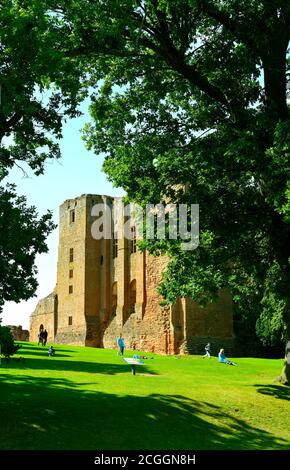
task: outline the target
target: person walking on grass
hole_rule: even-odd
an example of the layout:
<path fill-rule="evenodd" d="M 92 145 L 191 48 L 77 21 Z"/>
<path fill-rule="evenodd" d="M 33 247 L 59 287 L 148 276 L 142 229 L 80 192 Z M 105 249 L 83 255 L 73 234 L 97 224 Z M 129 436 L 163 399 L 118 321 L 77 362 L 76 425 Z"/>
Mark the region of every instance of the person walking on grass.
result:
<path fill-rule="evenodd" d="M 205 355 L 202 357 L 204 358 L 206 357 L 211 358 L 210 349 L 210 343 L 207 343 L 205 347 Z"/>
<path fill-rule="evenodd" d="M 121 332 L 117 340 L 118 351 L 118 355 L 119 355 L 123 356 L 124 352 L 125 345 Z"/>
<path fill-rule="evenodd" d="M 45 329 L 43 333 L 43 346 L 46 346 L 48 335 L 48 333 L 46 329 Z"/>
<path fill-rule="evenodd" d="M 42 330 L 41 329 L 38 335 L 38 346 L 41 344 L 43 346 L 44 337 L 43 334 L 44 336 L 44 331 Z"/>

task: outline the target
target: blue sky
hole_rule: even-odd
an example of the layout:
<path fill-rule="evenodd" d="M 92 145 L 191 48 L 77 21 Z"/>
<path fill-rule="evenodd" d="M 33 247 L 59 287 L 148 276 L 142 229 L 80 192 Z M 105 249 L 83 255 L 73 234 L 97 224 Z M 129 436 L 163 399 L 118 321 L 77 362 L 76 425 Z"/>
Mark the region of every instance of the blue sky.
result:
<path fill-rule="evenodd" d="M 54 222 L 58 223 L 58 208 L 65 199 L 73 198 L 85 193 L 104 194 L 115 196 L 120 196 L 124 194 L 121 189 L 113 188 L 110 182 L 106 179 L 106 175 L 101 170 L 103 159 L 101 155 L 97 156 L 86 150 L 84 143 L 81 138 L 81 127 L 89 120 L 89 116 L 86 104 L 82 106 L 83 116 L 69 121 L 64 125 L 63 138 L 60 143 L 62 155 L 62 159 L 58 161 L 51 161 L 46 163 L 46 169 L 44 175 L 36 177 L 30 169 L 23 166 L 30 177 L 25 178 L 20 169 L 14 168 L 6 180 L 17 185 L 18 194 L 25 195 L 29 205 L 35 205 L 40 215 L 44 213 L 49 209 L 53 211 Z M 17 304 L 13 302 L 6 302 L 1 316 L 3 325 L 7 324 L 22 325 L 24 329 L 29 329 L 29 316 L 33 311 L 39 299 L 44 297 L 52 291 L 56 282 L 57 253 L 58 241 L 58 228 L 47 238 L 49 253 L 37 256 L 38 280 L 39 286 L 35 297 L 26 302 L 21 302 Z"/>

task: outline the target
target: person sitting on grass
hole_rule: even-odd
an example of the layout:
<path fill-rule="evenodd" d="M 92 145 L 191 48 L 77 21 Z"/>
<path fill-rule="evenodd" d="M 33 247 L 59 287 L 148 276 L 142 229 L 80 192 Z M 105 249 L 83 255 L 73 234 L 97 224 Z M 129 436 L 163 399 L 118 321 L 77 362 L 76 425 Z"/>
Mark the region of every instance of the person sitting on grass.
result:
<path fill-rule="evenodd" d="M 48 356 L 50 357 L 55 355 L 55 348 L 54 350 L 53 346 L 50 346 L 49 350 L 48 348 Z"/>
<path fill-rule="evenodd" d="M 220 351 L 218 355 L 218 358 L 219 362 L 226 364 L 227 364 L 231 365 L 236 366 L 237 364 L 227 359 L 224 352 L 224 348 L 220 349 Z"/>

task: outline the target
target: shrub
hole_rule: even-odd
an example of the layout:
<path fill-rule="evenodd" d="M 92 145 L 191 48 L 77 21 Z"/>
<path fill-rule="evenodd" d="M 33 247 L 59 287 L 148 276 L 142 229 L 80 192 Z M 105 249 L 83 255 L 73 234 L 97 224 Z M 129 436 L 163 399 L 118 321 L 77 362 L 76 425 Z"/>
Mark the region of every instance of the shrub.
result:
<path fill-rule="evenodd" d="M 9 328 L 8 327 L 4 327 L 0 325 L 0 338 L 1 356 L 4 356 L 8 361 L 10 357 L 11 356 L 17 352 L 20 347 L 20 345 L 15 344 L 14 341 L 12 334 Z"/>

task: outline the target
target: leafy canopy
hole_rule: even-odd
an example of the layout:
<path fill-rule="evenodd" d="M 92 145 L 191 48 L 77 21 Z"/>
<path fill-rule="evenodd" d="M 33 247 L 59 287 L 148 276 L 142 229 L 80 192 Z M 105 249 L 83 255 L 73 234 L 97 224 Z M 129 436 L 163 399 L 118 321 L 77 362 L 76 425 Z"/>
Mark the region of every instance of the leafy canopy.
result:
<path fill-rule="evenodd" d="M 0 188 L 0 311 L 5 301 L 13 301 L 18 302 L 23 299 L 28 300 L 34 293 L 37 286 L 35 260 L 36 255 L 47 252 L 46 237 L 55 227 L 51 220 L 52 216 L 50 212 L 39 218 L 35 208 L 27 206 L 25 197 L 18 197 L 15 192 L 15 185 L 9 185 L 7 189 Z"/>
<path fill-rule="evenodd" d="M 55 2 L 36 0 L 24 1 L 20 0 L 15 1 L 0 0 L 0 178 L 6 176 L 10 168 L 22 161 L 27 162 L 37 175 L 44 171 L 44 163 L 46 158 L 59 158 L 60 154 L 58 141 L 62 136 L 62 122 L 67 117 L 73 117 L 78 114 L 77 105 L 82 98 L 81 75 L 80 62 L 66 57 L 66 45 L 69 41 L 64 20 L 51 10 L 49 6 L 54 6 Z"/>
<path fill-rule="evenodd" d="M 64 19 L 50 7 L 55 7 L 55 2 L 36 0 L 25 1 L 21 0 L 0 0 L 0 181 L 6 176 L 14 165 L 22 167 L 22 162 L 26 162 L 37 175 L 43 173 L 45 160 L 49 158 L 58 158 L 60 154 L 58 142 L 62 135 L 62 124 L 66 117 L 75 117 L 78 113 L 77 106 L 84 94 L 81 84 L 81 73 L 80 61 L 66 56 L 69 36 Z M 28 207 L 24 197 L 17 197 L 14 186 L 0 186 L 0 309 L 5 301 L 27 299 L 33 295 L 37 286 L 35 260 L 36 254 L 48 251 L 44 240 L 54 227 L 50 212 L 39 219 L 34 207 Z"/>
<path fill-rule="evenodd" d="M 289 221 L 289 114 L 286 97 L 287 48 L 289 39 L 290 5 L 288 1 L 238 1 L 166 0 L 120 0 L 88 1 L 66 2 L 62 10 L 73 35 L 71 53 L 85 58 L 90 84 L 94 89 L 91 108 L 92 122 L 86 125 L 84 136 L 89 148 L 106 153 L 104 169 L 112 182 L 126 190 L 130 198 L 142 204 L 158 202 L 164 198 L 177 202 L 200 204 L 200 247 L 192 252 L 182 252 L 179 242 L 146 243 L 145 247 L 154 253 L 167 252 L 172 259 L 159 291 L 171 302 L 181 295 L 188 295 L 201 302 L 215 297 L 220 288 L 231 288 L 234 300 L 245 308 L 255 298 L 262 314 L 260 324 L 276 316 L 280 336 L 289 320 L 290 242 Z M 265 341 L 270 340 L 269 328 L 258 328 Z"/>

